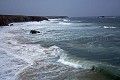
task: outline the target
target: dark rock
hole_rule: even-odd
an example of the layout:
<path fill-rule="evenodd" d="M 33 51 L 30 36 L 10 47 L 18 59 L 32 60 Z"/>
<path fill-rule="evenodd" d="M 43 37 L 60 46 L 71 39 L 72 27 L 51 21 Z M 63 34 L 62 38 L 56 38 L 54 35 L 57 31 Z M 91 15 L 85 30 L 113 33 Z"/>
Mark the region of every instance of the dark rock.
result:
<path fill-rule="evenodd" d="M 36 34 L 41 32 L 35 30 L 31 30 L 30 33 L 32 34 Z"/>
<path fill-rule="evenodd" d="M 41 16 L 28 16 L 14 15 L 0 15 L 0 26 L 10 26 L 8 24 L 15 22 L 25 22 L 34 21 L 38 21 L 49 20 L 45 17 Z M 11 26 L 12 26 L 12 25 L 11 24 Z"/>
<path fill-rule="evenodd" d="M 91 70 L 94 71 L 95 70 L 95 66 L 92 66 Z"/>
<path fill-rule="evenodd" d="M 105 18 L 105 16 L 98 16 L 100 17 L 96 17 L 99 18 Z"/>
<path fill-rule="evenodd" d="M 8 25 L 11 26 L 13 26 L 13 24 Z"/>

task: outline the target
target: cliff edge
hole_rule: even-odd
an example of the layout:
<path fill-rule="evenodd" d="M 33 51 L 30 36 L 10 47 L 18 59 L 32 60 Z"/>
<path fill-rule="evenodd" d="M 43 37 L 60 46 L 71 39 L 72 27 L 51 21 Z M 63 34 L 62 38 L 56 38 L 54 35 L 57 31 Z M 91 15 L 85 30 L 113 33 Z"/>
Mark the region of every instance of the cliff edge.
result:
<path fill-rule="evenodd" d="M 18 22 L 25 22 L 34 21 L 38 21 L 49 20 L 45 17 L 41 16 L 29 16 L 15 15 L 0 15 L 0 26 L 8 26 L 9 23 Z"/>

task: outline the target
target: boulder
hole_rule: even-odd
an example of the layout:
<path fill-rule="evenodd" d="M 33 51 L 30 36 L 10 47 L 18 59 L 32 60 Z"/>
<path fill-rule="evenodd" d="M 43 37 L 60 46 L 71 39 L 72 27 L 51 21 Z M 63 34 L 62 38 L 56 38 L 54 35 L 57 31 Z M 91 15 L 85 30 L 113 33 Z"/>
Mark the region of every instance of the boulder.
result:
<path fill-rule="evenodd" d="M 8 25 L 11 26 L 13 26 L 13 24 Z"/>
<path fill-rule="evenodd" d="M 30 32 L 31 34 L 35 34 L 40 33 L 40 31 L 32 30 Z"/>

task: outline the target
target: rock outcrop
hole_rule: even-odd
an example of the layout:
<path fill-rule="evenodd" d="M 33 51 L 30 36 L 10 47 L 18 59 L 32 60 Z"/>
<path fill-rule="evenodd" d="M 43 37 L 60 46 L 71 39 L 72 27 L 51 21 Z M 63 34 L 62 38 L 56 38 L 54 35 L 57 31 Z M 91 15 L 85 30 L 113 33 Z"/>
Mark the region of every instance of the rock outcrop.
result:
<path fill-rule="evenodd" d="M 49 20 L 45 17 L 41 16 L 28 16 L 14 15 L 0 15 L 0 26 L 8 26 L 8 24 L 15 22 L 25 22 L 34 21 L 38 21 Z"/>
<path fill-rule="evenodd" d="M 9 26 L 13 26 L 13 24 L 9 24 Z"/>
<path fill-rule="evenodd" d="M 36 34 L 41 32 L 36 30 L 35 30 L 31 30 L 30 33 L 32 34 Z"/>

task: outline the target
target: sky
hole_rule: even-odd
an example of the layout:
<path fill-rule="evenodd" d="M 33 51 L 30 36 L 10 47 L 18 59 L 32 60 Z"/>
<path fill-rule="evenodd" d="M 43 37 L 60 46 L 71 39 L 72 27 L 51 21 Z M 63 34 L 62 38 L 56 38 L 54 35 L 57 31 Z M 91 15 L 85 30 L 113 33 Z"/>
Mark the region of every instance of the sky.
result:
<path fill-rule="evenodd" d="M 0 14 L 4 14 L 21 15 L 25 15 L 42 16 L 68 16 L 73 17 L 90 16 L 120 16 L 120 0 L 0 0 Z"/>

